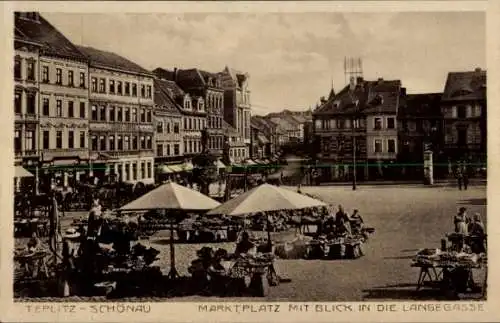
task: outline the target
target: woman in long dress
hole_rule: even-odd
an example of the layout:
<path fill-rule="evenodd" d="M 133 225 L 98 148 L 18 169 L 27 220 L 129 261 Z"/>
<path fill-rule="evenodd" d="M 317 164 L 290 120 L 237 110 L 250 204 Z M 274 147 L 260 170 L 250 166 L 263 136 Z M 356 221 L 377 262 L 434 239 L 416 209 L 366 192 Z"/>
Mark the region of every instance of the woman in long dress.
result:
<path fill-rule="evenodd" d="M 455 233 L 466 235 L 468 234 L 468 223 L 469 221 L 466 214 L 466 208 L 462 206 L 459 210 L 458 214 L 454 216 Z"/>

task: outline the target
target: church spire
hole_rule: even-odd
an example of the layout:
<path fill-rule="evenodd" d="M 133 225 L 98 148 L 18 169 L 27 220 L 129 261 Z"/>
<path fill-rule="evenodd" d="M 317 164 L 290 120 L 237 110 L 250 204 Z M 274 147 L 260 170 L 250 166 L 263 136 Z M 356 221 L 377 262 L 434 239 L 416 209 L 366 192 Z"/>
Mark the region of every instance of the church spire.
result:
<path fill-rule="evenodd" d="M 333 99 L 335 96 L 334 86 L 333 82 L 333 78 L 332 76 L 331 83 L 331 90 L 328 97 L 328 100 Z"/>

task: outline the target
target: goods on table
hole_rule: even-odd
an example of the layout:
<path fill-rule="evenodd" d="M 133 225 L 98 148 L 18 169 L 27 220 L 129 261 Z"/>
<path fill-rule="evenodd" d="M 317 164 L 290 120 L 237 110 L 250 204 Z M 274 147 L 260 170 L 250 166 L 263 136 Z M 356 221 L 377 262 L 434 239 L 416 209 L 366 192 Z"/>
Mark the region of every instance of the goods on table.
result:
<path fill-rule="evenodd" d="M 355 259 L 361 257 L 363 254 L 362 249 L 362 245 L 365 239 L 361 236 L 339 236 L 329 239 L 324 235 L 323 235 L 309 242 L 309 246 L 307 254 L 307 258 L 312 259 L 320 259 L 326 257 L 332 259 Z"/>
<path fill-rule="evenodd" d="M 448 251 L 442 251 L 439 249 L 423 249 L 418 252 L 413 261 L 415 265 L 429 266 L 442 267 L 451 267 L 466 266 L 473 267 L 479 265 L 479 256 L 476 254 L 462 252 Z"/>

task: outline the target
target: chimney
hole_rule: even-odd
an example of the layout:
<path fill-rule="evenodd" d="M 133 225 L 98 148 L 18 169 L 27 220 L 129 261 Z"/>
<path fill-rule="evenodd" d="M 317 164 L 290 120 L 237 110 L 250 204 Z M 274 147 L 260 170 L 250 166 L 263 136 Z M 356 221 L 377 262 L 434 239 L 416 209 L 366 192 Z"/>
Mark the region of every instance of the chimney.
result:
<path fill-rule="evenodd" d="M 177 82 L 178 71 L 177 67 L 174 67 L 173 76 L 173 81 L 176 82 Z"/>
<path fill-rule="evenodd" d="M 475 70 L 476 73 L 478 73 L 482 71 L 481 68 L 477 67 Z"/>
<path fill-rule="evenodd" d="M 382 78 L 378 78 L 378 82 L 379 84 L 383 82 L 385 80 Z"/>
<path fill-rule="evenodd" d="M 323 104 L 327 101 L 323 95 L 320 99 L 321 104 Z"/>

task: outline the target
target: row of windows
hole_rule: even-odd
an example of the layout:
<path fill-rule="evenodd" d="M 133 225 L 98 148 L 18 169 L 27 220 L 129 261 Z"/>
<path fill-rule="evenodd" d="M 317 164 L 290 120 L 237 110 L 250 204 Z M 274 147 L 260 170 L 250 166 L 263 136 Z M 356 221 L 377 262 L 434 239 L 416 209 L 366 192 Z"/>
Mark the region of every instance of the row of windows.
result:
<path fill-rule="evenodd" d="M 76 132 L 72 130 L 68 130 L 66 138 L 63 138 L 63 131 L 55 131 L 55 140 L 51 140 L 50 131 L 42 131 L 42 149 L 65 149 L 86 148 L 86 132 L 84 131 Z M 15 130 L 14 137 L 14 147 L 15 151 L 28 150 L 32 150 L 36 149 L 36 138 L 35 131 L 24 131 L 24 138 L 20 130 Z M 24 148 L 22 142 L 24 140 Z"/>
<path fill-rule="evenodd" d="M 23 138 L 21 130 L 15 130 L 14 133 L 14 151 L 16 152 L 34 150 L 36 149 L 36 140 L 35 131 L 29 130 L 25 131 L 24 134 L 24 138 Z M 24 141 L 24 148 L 23 145 L 23 139 Z"/>
<path fill-rule="evenodd" d="M 185 140 L 184 143 L 184 153 L 200 153 L 202 150 L 202 145 L 200 140 Z"/>
<path fill-rule="evenodd" d="M 317 129 L 340 129 L 361 128 L 366 128 L 366 119 L 357 119 L 353 120 L 349 119 L 330 119 L 328 120 L 316 120 L 315 125 Z M 384 123 L 382 117 L 377 117 L 373 119 L 373 126 L 372 124 L 374 130 L 380 130 L 384 129 Z M 386 118 L 385 129 L 395 129 L 395 118 L 391 117 Z"/>
<path fill-rule="evenodd" d="M 24 78 L 25 79 L 29 81 L 35 81 L 36 79 L 36 75 L 35 60 L 33 59 L 27 59 L 25 63 L 26 63 Z M 23 78 L 23 62 L 20 58 L 16 58 L 14 61 L 14 78 L 17 80 L 22 80 Z"/>
<path fill-rule="evenodd" d="M 243 148 L 237 148 L 233 149 L 230 149 L 229 152 L 229 156 L 231 157 L 244 158 L 248 157 L 246 155 L 246 150 Z"/>
<path fill-rule="evenodd" d="M 25 113 L 28 114 L 36 114 L 36 93 L 34 92 L 26 92 L 25 95 L 26 108 Z M 14 110 L 15 114 L 22 114 L 23 112 L 23 93 L 25 92 L 20 91 L 16 91 L 14 94 Z"/>
<path fill-rule="evenodd" d="M 396 151 L 396 141 L 393 139 L 388 139 L 387 142 L 387 144 L 385 148 L 385 152 L 390 153 L 395 153 Z M 374 142 L 374 152 L 377 153 L 382 153 L 384 152 L 383 141 L 382 139 L 375 139 Z"/>
<path fill-rule="evenodd" d="M 143 150 L 147 150 L 152 149 L 152 135 L 143 135 L 139 136 L 133 135 L 112 135 L 102 134 L 100 135 L 92 135 L 90 140 L 91 144 L 90 148 L 93 151 L 116 151 Z"/>
<path fill-rule="evenodd" d="M 91 110 L 91 120 L 94 121 L 122 122 L 130 122 L 135 123 L 139 122 L 144 123 L 152 123 L 152 110 L 123 107 L 107 106 L 100 106 L 92 105 Z"/>
<path fill-rule="evenodd" d="M 211 149 L 223 149 L 223 137 L 217 136 L 219 137 L 210 136 L 208 139 L 208 148 Z"/>
<path fill-rule="evenodd" d="M 204 130 L 206 125 L 206 120 L 198 118 L 184 118 L 184 130 Z"/>
<path fill-rule="evenodd" d="M 479 105 L 469 106 L 471 105 L 461 105 L 457 106 L 453 106 L 451 109 L 451 116 L 454 118 L 458 118 L 462 119 L 470 117 L 480 117 L 481 115 L 481 106 Z"/>
<path fill-rule="evenodd" d="M 115 173 L 115 169 L 113 168 L 110 169 L 110 175 L 117 175 L 118 177 L 122 177 L 122 181 L 139 180 L 137 170 L 139 162 L 131 162 L 133 163 L 117 164 L 117 174 Z M 140 162 L 140 179 L 152 178 L 153 174 L 152 173 L 152 162 Z"/>
<path fill-rule="evenodd" d="M 210 116 L 207 117 L 208 124 L 208 128 L 211 129 L 221 129 L 222 127 L 222 117 Z"/>
<path fill-rule="evenodd" d="M 156 152 L 157 156 L 176 156 L 180 155 L 180 144 L 172 144 L 174 145 L 166 144 L 157 144 L 157 148 Z"/>
<path fill-rule="evenodd" d="M 107 83 L 107 79 L 101 78 L 91 77 L 91 91 L 97 93 L 106 93 L 127 96 L 138 97 L 138 85 L 135 83 L 110 80 Z M 140 97 L 145 98 L 152 98 L 152 86 L 148 85 L 140 84 Z"/>
<path fill-rule="evenodd" d="M 168 122 L 164 123 L 163 121 L 158 121 L 157 124 L 157 128 L 156 126 L 157 133 L 177 133 L 177 135 L 180 131 L 180 126 L 179 122 L 174 122 L 172 123 Z"/>
<path fill-rule="evenodd" d="M 78 84 L 76 83 L 74 71 L 71 70 L 67 71 L 66 76 L 63 81 L 63 72 L 62 68 L 56 68 L 55 79 L 55 85 L 65 85 L 70 87 L 74 87 L 77 85 L 81 88 L 86 88 L 86 72 L 79 72 Z M 49 66 L 44 65 L 46 66 L 42 66 L 42 83 L 51 83 Z"/>

